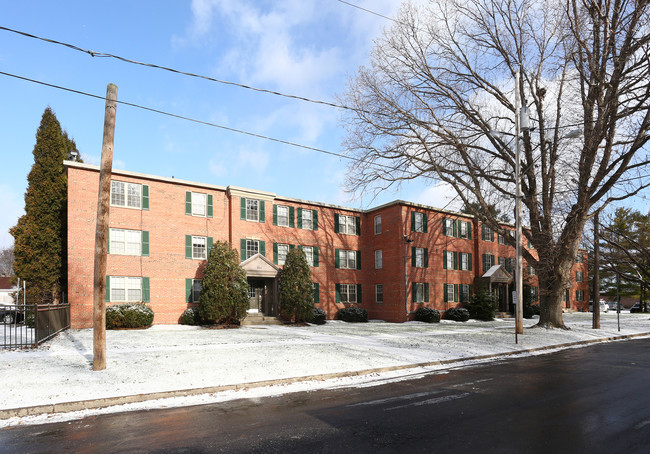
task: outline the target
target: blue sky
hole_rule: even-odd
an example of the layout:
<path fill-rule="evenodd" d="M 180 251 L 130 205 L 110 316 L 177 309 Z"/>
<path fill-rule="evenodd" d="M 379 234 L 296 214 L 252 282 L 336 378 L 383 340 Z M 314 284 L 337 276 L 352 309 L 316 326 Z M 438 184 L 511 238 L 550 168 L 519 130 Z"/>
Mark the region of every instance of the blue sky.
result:
<path fill-rule="evenodd" d="M 333 0 L 259 1 L 255 0 L 119 1 L 101 4 L 85 1 L 25 1 L 0 3 L 1 26 L 90 49 L 220 79 L 333 103 L 359 65 L 366 63 L 374 39 L 392 22 Z M 449 192 L 419 183 L 406 184 L 397 192 L 386 192 L 374 200 L 351 199 L 344 186 L 347 160 L 153 113 L 118 104 L 115 137 L 114 168 L 214 184 L 246 187 L 298 198 L 364 208 L 399 198 L 441 207 L 449 201 Z M 334 152 L 341 152 L 342 132 L 339 109 L 262 93 L 90 55 L 63 47 L 0 30 L 0 71 L 103 96 L 108 82 L 118 85 L 118 100 Z M 101 154 L 104 101 L 0 75 L 3 96 L 0 105 L 0 147 L 3 164 L 0 169 L 0 248 L 13 243 L 7 231 L 23 212 L 26 177 L 32 165 L 35 134 L 45 107 L 50 106 L 68 134 L 74 138 L 85 161 L 97 165 Z M 355 0 L 356 4 L 391 17 L 400 5 L 398 0 Z"/>

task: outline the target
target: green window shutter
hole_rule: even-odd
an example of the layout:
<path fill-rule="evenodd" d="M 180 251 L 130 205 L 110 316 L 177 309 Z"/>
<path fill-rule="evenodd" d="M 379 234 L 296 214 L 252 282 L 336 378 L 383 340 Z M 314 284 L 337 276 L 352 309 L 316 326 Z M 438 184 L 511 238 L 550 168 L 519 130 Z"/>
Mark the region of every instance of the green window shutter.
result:
<path fill-rule="evenodd" d="M 412 284 L 412 302 L 415 303 L 416 301 L 416 284 L 414 281 Z"/>
<path fill-rule="evenodd" d="M 214 242 L 213 237 L 208 237 L 207 240 L 207 257 L 209 257 L 211 249 L 212 249 L 213 245 Z"/>
<path fill-rule="evenodd" d="M 314 267 L 318 267 L 319 265 L 319 248 L 316 246 L 314 246 L 313 249 L 313 265 Z"/>
<path fill-rule="evenodd" d="M 274 204 L 273 207 L 273 225 L 276 226 L 277 226 L 277 205 Z"/>
<path fill-rule="evenodd" d="M 259 221 L 260 223 L 264 223 L 265 221 L 265 201 L 260 201 L 259 204 Z"/>
<path fill-rule="evenodd" d="M 491 237 L 490 241 L 493 242 L 494 242 L 494 232 L 491 228 L 490 233 L 491 233 Z"/>
<path fill-rule="evenodd" d="M 273 263 L 277 265 L 278 263 L 278 243 L 273 243 Z"/>
<path fill-rule="evenodd" d="M 246 260 L 246 239 L 241 239 L 240 242 L 240 257 L 242 262 Z"/>
<path fill-rule="evenodd" d="M 295 225 L 294 218 L 295 220 L 295 208 L 293 207 L 289 207 L 289 227 L 294 227 Z"/>
<path fill-rule="evenodd" d="M 361 233 L 361 221 L 360 217 L 355 217 L 356 231 L 356 235 L 360 235 Z"/>
<path fill-rule="evenodd" d="M 447 251 L 443 251 L 443 269 L 447 269 Z"/>
<path fill-rule="evenodd" d="M 428 248 L 424 248 L 424 254 L 423 252 L 424 258 L 423 257 L 424 262 L 424 267 L 427 268 L 428 268 Z"/>
<path fill-rule="evenodd" d="M 443 217 L 442 222 L 442 232 L 443 236 L 447 236 L 446 219 L 447 218 Z"/>
<path fill-rule="evenodd" d="M 423 212 L 423 232 L 426 233 L 428 232 L 428 218 Z"/>
<path fill-rule="evenodd" d="M 149 186 L 147 185 L 142 185 L 142 196 L 141 205 L 143 210 L 149 210 Z"/>
<path fill-rule="evenodd" d="M 334 229 L 335 233 L 339 233 L 339 215 L 335 213 L 334 216 Z"/>
<path fill-rule="evenodd" d="M 459 262 L 458 257 L 458 252 L 454 252 L 453 254 L 453 258 L 454 270 L 458 270 L 459 269 L 458 262 Z"/>
<path fill-rule="evenodd" d="M 424 302 L 429 302 L 429 285 L 428 283 L 424 283 Z"/>
<path fill-rule="evenodd" d="M 260 241 L 259 244 L 259 249 L 260 253 L 264 256 L 266 256 L 265 243 L 264 241 Z"/>
<path fill-rule="evenodd" d="M 416 265 L 416 247 L 412 247 L 411 250 L 411 263 L 412 267 L 415 267 Z"/>
<path fill-rule="evenodd" d="M 110 276 L 107 275 L 106 278 L 106 287 L 105 300 L 106 302 L 110 302 Z"/>
<path fill-rule="evenodd" d="M 454 284 L 454 302 L 458 302 L 459 300 L 459 291 L 458 284 Z"/>
<path fill-rule="evenodd" d="M 240 219 L 242 220 L 246 220 L 247 216 L 246 215 L 246 198 L 241 197 L 240 212 Z"/>
<path fill-rule="evenodd" d="M 361 284 L 357 284 L 356 287 L 356 293 L 357 303 L 360 304 L 362 303 L 362 286 Z"/>
<path fill-rule="evenodd" d="M 411 220 L 411 231 L 415 231 L 415 212 L 413 211 L 412 210 L 410 214 Z"/>
<path fill-rule="evenodd" d="M 295 245 L 291 244 L 289 244 L 289 250 L 291 250 L 295 248 Z"/>
<path fill-rule="evenodd" d="M 468 253 L 468 270 L 471 271 L 472 271 L 472 265 L 473 267 L 472 261 L 473 263 L 472 257 L 472 253 Z"/>
<path fill-rule="evenodd" d="M 188 259 L 192 259 L 192 236 L 190 235 L 185 235 L 185 258 Z"/>
<path fill-rule="evenodd" d="M 298 207 L 297 210 L 297 228 L 301 229 L 303 228 L 302 223 L 302 208 Z"/>
<path fill-rule="evenodd" d="M 192 205 L 191 201 L 192 199 L 191 195 L 191 191 L 186 191 L 185 200 L 185 214 L 187 215 L 191 215 L 192 213 Z"/>
<path fill-rule="evenodd" d="M 472 224 L 471 222 L 467 222 L 468 239 L 472 239 Z"/>
<path fill-rule="evenodd" d="M 340 284 L 335 284 L 335 300 L 338 305 L 341 301 L 339 300 L 341 299 L 340 296 L 341 288 Z"/>
<path fill-rule="evenodd" d="M 318 212 L 317 210 L 313 210 L 312 214 L 313 226 L 313 230 L 318 230 Z"/>
<path fill-rule="evenodd" d="M 213 195 L 209 194 L 207 196 L 207 217 L 213 217 Z"/>
<path fill-rule="evenodd" d="M 319 283 L 313 283 L 314 295 L 314 303 L 317 304 L 319 303 Z"/>
<path fill-rule="evenodd" d="M 339 249 L 335 249 L 335 268 L 340 268 L 339 253 Z"/>
<path fill-rule="evenodd" d="M 142 277 L 142 298 L 143 302 L 147 303 L 150 302 L 150 282 L 149 277 Z"/>
<path fill-rule="evenodd" d="M 457 222 L 455 221 L 452 223 L 453 227 L 453 235 L 454 237 L 458 237 L 458 235 Z"/>
<path fill-rule="evenodd" d="M 141 255 L 144 256 L 149 256 L 149 232 L 147 231 L 142 231 L 141 234 Z"/>
<path fill-rule="evenodd" d="M 444 296 L 443 300 L 444 302 L 448 302 L 447 284 L 443 284 L 443 296 Z"/>
<path fill-rule="evenodd" d="M 110 235 L 111 230 L 109 227 L 108 231 L 107 248 L 107 254 L 110 254 L 110 243 L 111 233 Z"/>
<path fill-rule="evenodd" d="M 356 268 L 357 270 L 361 270 L 361 251 L 356 251 Z"/>
<path fill-rule="evenodd" d="M 186 298 L 186 302 L 190 303 L 193 302 L 192 291 L 192 289 L 193 279 L 190 279 L 186 278 L 185 280 L 186 286 L 185 284 Z"/>
<path fill-rule="evenodd" d="M 495 264 L 495 257 L 496 256 L 492 255 L 490 257 L 490 266 L 494 266 Z"/>

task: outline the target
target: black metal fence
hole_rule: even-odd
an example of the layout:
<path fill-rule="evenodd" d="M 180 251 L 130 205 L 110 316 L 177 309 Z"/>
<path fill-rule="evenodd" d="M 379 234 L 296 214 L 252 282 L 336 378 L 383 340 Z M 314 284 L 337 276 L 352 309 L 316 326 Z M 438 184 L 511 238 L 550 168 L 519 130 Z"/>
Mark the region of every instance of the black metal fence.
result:
<path fill-rule="evenodd" d="M 35 347 L 62 331 L 70 327 L 70 304 L 45 305 L 3 304 L 0 309 L 0 348 L 18 348 Z"/>

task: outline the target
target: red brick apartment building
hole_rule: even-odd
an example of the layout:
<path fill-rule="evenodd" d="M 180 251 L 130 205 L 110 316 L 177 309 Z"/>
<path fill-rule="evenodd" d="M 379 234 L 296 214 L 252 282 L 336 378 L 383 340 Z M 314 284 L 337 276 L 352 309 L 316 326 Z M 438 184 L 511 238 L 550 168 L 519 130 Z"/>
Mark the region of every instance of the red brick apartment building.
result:
<path fill-rule="evenodd" d="M 326 311 L 328 318 L 334 318 L 340 308 L 353 304 L 365 308 L 371 318 L 395 322 L 406 321 L 418 307 L 429 306 L 442 311 L 466 301 L 477 286 L 484 285 L 498 294 L 501 312 L 512 312 L 511 285 L 515 251 L 499 236 L 470 216 L 403 201 L 396 201 L 368 210 L 360 210 L 284 197 L 268 192 L 198 183 L 125 171 L 112 171 L 110 225 L 107 264 L 107 304 L 141 300 L 153 307 L 156 324 L 177 324 L 184 309 L 196 305 L 201 286 L 201 268 L 214 241 L 226 241 L 239 251 L 250 285 L 251 311 L 271 316 L 277 315 L 277 279 L 288 249 L 301 247 L 311 265 L 316 305 Z M 68 293 L 71 306 L 71 327 L 76 328 L 92 327 L 94 240 L 99 173 L 97 166 L 65 161 L 68 179 Z M 566 294 L 566 309 L 586 310 L 588 302 L 587 260 L 578 260 L 572 272 L 572 285 Z M 537 280 L 531 267 L 525 277 L 534 301 L 537 297 Z"/>

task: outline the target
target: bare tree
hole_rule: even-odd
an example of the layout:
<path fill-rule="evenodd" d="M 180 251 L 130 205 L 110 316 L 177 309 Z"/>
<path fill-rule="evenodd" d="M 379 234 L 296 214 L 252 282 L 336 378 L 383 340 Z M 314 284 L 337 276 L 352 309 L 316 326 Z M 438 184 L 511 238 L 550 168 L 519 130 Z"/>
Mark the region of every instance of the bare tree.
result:
<path fill-rule="evenodd" d="M 587 219 L 607 204 L 634 195 L 649 185 L 646 167 L 649 161 L 646 145 L 650 137 L 649 0 L 440 0 L 421 6 L 405 3 L 391 29 L 377 40 L 368 67 L 361 67 L 341 100 L 350 108 L 342 119 L 348 132 L 345 144 L 349 153 L 362 160 L 350 167 L 349 187 L 351 191 L 380 191 L 406 180 L 421 178 L 450 183 L 466 207 L 474 207 L 474 215 L 513 242 L 489 208 L 493 205 L 503 212 L 512 212 L 514 201 L 515 140 L 522 140 L 522 200 L 527 228 L 524 233 L 536 251 L 523 250 L 525 260 L 535 268 L 539 277 L 541 306 L 540 327 L 563 327 L 562 300 Z M 531 129 L 514 139 L 515 88 L 531 111 Z M 519 69 L 522 75 L 520 86 L 514 87 L 514 76 Z"/>
<path fill-rule="evenodd" d="M 0 276 L 13 276 L 14 274 L 13 266 L 14 262 L 14 257 L 13 246 L 0 249 Z"/>

